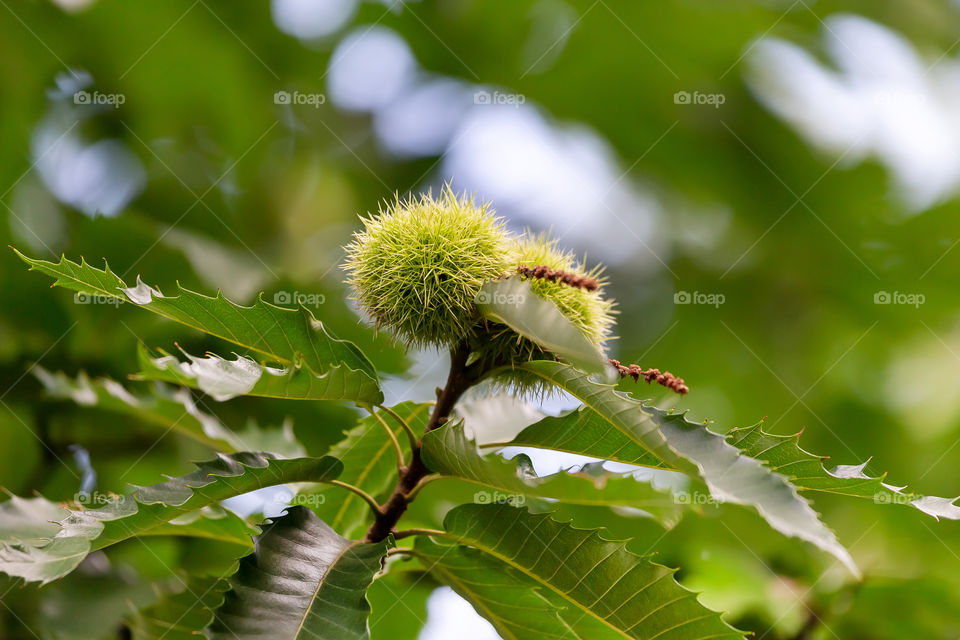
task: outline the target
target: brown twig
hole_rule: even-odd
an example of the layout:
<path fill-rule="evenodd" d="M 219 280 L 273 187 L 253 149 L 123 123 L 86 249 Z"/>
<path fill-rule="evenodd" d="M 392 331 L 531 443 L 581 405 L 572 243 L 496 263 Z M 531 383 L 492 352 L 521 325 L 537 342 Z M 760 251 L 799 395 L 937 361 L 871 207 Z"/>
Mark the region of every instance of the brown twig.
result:
<path fill-rule="evenodd" d="M 413 498 L 413 493 L 422 479 L 430 473 L 423 461 L 420 452 L 420 446 L 416 446 L 413 451 L 410 464 L 400 470 L 400 477 L 391 496 L 378 512 L 365 537 L 366 542 L 377 542 L 384 539 L 395 530 L 395 526 L 408 507 Z M 445 387 L 439 390 L 437 400 L 423 435 L 445 424 L 461 395 L 474 383 L 481 372 L 466 365 L 471 352 L 466 342 L 451 350 L 451 367 Z"/>
<path fill-rule="evenodd" d="M 687 394 L 689 390 L 683 379 L 675 376 L 668 371 L 660 373 L 660 370 L 655 368 L 644 370 L 636 364 L 631 364 L 627 366 L 622 365 L 618 360 L 610 359 L 609 362 L 618 372 L 621 378 L 630 377 L 637 381 L 642 377 L 649 384 L 655 381 L 659 384 L 681 395 Z"/>

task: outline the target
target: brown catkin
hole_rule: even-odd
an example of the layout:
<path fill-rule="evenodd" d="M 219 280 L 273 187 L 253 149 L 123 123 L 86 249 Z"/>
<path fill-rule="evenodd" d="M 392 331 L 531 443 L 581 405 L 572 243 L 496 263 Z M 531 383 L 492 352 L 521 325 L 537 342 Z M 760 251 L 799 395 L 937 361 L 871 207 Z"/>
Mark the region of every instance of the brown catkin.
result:
<path fill-rule="evenodd" d="M 688 393 L 689 389 L 682 378 L 677 377 L 668 371 L 660 373 L 660 370 L 655 368 L 644 370 L 638 365 L 634 364 L 627 366 L 622 365 L 618 360 L 610 359 L 609 362 L 618 372 L 621 378 L 630 377 L 637 383 L 641 377 L 649 384 L 655 381 L 659 384 L 679 394 L 684 395 Z"/>
<path fill-rule="evenodd" d="M 517 267 L 517 272 L 524 277 L 542 279 L 552 282 L 565 284 L 571 287 L 581 289 L 588 291 L 596 291 L 599 287 L 599 283 L 596 279 L 592 277 L 558 269 L 553 269 L 545 265 L 540 265 L 532 267 L 521 265 Z"/>

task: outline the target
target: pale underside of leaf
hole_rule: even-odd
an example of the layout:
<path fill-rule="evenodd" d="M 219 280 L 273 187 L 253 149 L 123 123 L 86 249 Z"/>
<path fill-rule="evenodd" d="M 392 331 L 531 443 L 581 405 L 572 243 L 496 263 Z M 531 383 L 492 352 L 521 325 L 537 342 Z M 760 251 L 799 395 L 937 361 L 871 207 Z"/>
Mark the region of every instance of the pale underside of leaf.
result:
<path fill-rule="evenodd" d="M 762 461 L 774 471 L 786 477 L 800 492 L 813 491 L 869 499 L 879 504 L 906 504 L 937 518 L 960 519 L 960 508 L 955 503 L 959 498 L 923 496 L 885 482 L 885 474 L 871 478 L 865 472 L 867 462 L 856 465 L 838 465 L 830 469 L 823 464 L 827 457 L 810 453 L 801 448 L 799 442 L 800 434 L 778 435 L 763 431 L 761 422 L 750 427 L 731 429 L 726 436 L 727 441 L 745 456 Z M 575 411 L 559 416 L 549 416 L 527 427 L 511 441 L 510 445 L 557 450 L 635 465 L 654 467 L 663 464 L 623 434 L 613 429 L 609 423 L 588 407 L 581 407 Z"/>
<path fill-rule="evenodd" d="M 536 476 L 527 457 L 522 454 L 510 462 L 497 455 L 481 456 L 474 441 L 467 436 L 462 423 L 449 423 L 424 436 L 422 453 L 425 462 L 431 470 L 446 477 L 465 480 L 493 490 L 493 495 L 487 494 L 486 498 L 505 498 L 512 495 L 545 498 L 564 503 L 594 506 L 624 506 L 644 510 L 667 522 L 675 522 L 680 505 L 668 488 L 660 489 L 648 482 L 637 481 L 630 473 L 617 473 L 604 470 L 599 463 L 587 464 L 580 472 L 564 471 L 540 477 Z"/>
<path fill-rule="evenodd" d="M 802 449 L 799 444 L 799 434 L 787 436 L 771 434 L 763 431 L 761 422 L 751 427 L 734 429 L 727 433 L 727 441 L 746 455 L 763 461 L 774 470 L 790 478 L 791 482 L 801 490 L 817 491 L 870 499 L 879 504 L 907 504 L 937 518 L 960 519 L 960 508 L 954 503 L 959 499 L 931 496 L 924 496 L 904 491 L 905 487 L 897 487 L 884 482 L 886 474 L 876 477 L 870 477 L 864 473 L 868 461 L 857 465 L 839 465 L 829 470 L 822 462 L 827 458 L 812 454 Z"/>
<path fill-rule="evenodd" d="M 79 264 L 62 257 L 59 263 L 32 259 L 14 250 L 32 268 L 55 278 L 54 284 L 87 294 L 106 296 L 119 301 L 130 303 L 182 324 L 253 351 L 270 360 L 287 365 L 298 365 L 302 362 L 310 370 L 322 375 L 332 368 L 340 366 L 354 378 L 366 378 L 379 388 L 377 374 L 370 360 L 352 343 L 332 337 L 322 323 L 315 319 L 310 311 L 301 305 L 298 309 L 281 308 L 265 302 L 261 296 L 249 307 L 234 304 L 219 293 L 213 298 L 179 287 L 177 296 L 165 296 L 158 288 L 147 285 L 138 278 L 136 287 L 130 287 L 106 265 L 103 270 L 92 267 L 82 259 Z"/>
<path fill-rule="evenodd" d="M 294 436 L 291 423 L 285 423 L 282 428 L 262 428 L 250 420 L 243 430 L 232 430 L 214 416 L 200 410 L 187 388 L 172 388 L 157 383 L 148 393 L 134 393 L 118 382 L 106 377 L 91 379 L 82 371 L 73 379 L 62 372 L 50 372 L 36 364 L 30 371 L 43 383 L 46 392 L 51 398 L 70 400 L 84 407 L 94 407 L 131 416 L 145 423 L 156 425 L 166 431 L 171 430 L 204 444 L 216 450 L 231 453 L 241 451 L 269 451 L 283 457 L 301 457 L 306 452 Z"/>
<path fill-rule="evenodd" d="M 528 339 L 567 362 L 587 372 L 598 373 L 608 369 L 599 347 L 586 337 L 580 329 L 567 318 L 555 303 L 536 294 L 528 281 L 517 278 L 505 278 L 485 283 L 478 296 L 478 307 L 485 317 L 508 326 L 518 334 Z"/>
<path fill-rule="evenodd" d="M 856 576 L 861 575 L 849 553 L 837 540 L 833 532 L 821 522 L 818 515 L 785 476 L 775 472 L 758 460 L 743 455 L 720 435 L 709 431 L 705 425 L 689 422 L 680 414 L 674 415 L 649 407 L 610 386 L 591 381 L 585 374 L 561 363 L 533 362 L 521 366 L 527 370 L 571 393 L 633 443 L 638 444 L 667 464 L 705 482 L 716 500 L 754 507 L 777 531 L 812 543 L 836 557 Z M 571 413 L 563 418 L 582 423 L 583 414 Z"/>
<path fill-rule="evenodd" d="M 783 534 L 805 540 L 828 552 L 842 562 L 856 577 L 860 578 L 860 572 L 849 553 L 839 542 L 833 532 L 822 523 L 817 513 L 784 475 L 773 471 L 761 461 L 742 455 L 738 449 L 729 444 L 723 436 L 709 431 L 705 425 L 688 421 L 683 414 L 671 414 L 657 411 L 662 433 L 678 452 L 697 463 L 712 495 L 720 501 L 754 507 L 772 527 Z"/>
<path fill-rule="evenodd" d="M 333 457 L 275 460 L 258 453 L 239 453 L 230 455 L 221 454 L 217 459 L 199 464 L 196 472 L 147 487 L 138 487 L 130 495 L 99 498 L 87 508 L 66 509 L 53 536 L 16 541 L 13 537 L 23 535 L 23 526 L 8 518 L 0 519 L 0 540 L 13 539 L 0 548 L 0 571 L 26 580 L 48 582 L 68 574 L 91 552 L 134 536 L 175 534 L 213 537 L 224 531 L 223 525 L 206 528 L 207 517 L 198 521 L 193 514 L 227 498 L 268 486 L 308 481 L 319 482 L 335 479 L 342 469 L 341 463 Z M 9 522 L 12 532 L 3 529 Z M 235 519 L 232 513 L 223 515 Z"/>
<path fill-rule="evenodd" d="M 12 494 L 10 499 L 0 504 L 0 544 L 15 543 L 43 543 L 58 533 L 59 527 L 56 523 L 62 520 L 69 514 L 68 510 L 42 497 L 23 498 Z"/>
<path fill-rule="evenodd" d="M 156 357 L 141 345 L 137 350 L 141 369 L 137 377 L 141 379 L 164 381 L 199 389 L 219 402 L 246 395 L 297 400 L 348 400 L 365 404 L 376 404 L 383 400 L 382 393 L 374 380 L 366 376 L 357 376 L 343 365 L 332 367 L 322 374 L 316 374 L 301 362 L 282 368 L 263 365 L 248 357 L 236 354 L 232 361 L 214 354 L 198 357 L 185 353 L 186 363 L 163 351 Z"/>
<path fill-rule="evenodd" d="M 28 512 L 15 513 L 8 507 L 18 499 L 14 497 L 0 508 L 0 572 L 32 582 L 37 581 L 44 583 L 60 578 L 70 572 L 93 550 L 91 541 L 102 530 L 98 523 L 75 520 L 73 511 L 40 497 L 29 499 L 35 503 L 46 503 L 42 510 L 32 509 Z M 258 531 L 236 515 L 218 507 L 208 506 L 138 532 L 138 536 L 182 536 L 212 540 L 239 549 L 251 546 L 251 536 Z M 40 527 L 49 527 L 42 536 L 20 538 L 16 532 L 27 527 L 35 528 L 39 534 Z M 56 519 L 39 521 L 40 517 Z"/>

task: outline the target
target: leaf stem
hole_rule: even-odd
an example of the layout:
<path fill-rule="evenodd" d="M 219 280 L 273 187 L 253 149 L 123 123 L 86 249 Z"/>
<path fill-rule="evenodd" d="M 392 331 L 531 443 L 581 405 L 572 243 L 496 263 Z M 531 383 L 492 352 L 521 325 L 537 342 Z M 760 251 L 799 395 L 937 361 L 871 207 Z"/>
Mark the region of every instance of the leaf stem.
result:
<path fill-rule="evenodd" d="M 505 448 L 510 446 L 514 446 L 511 442 L 501 442 L 483 443 L 477 444 L 481 450 L 492 449 L 500 449 Z"/>
<path fill-rule="evenodd" d="M 412 450 L 417 448 L 419 445 L 419 438 L 407 422 L 391 408 L 381 405 L 378 408 L 389 415 L 402 426 L 408 437 Z"/>
<path fill-rule="evenodd" d="M 403 450 L 392 428 L 386 422 L 381 415 L 368 405 L 364 407 L 378 422 L 384 429 L 391 441 L 396 453 L 397 465 L 398 470 L 403 470 L 406 466 L 406 462 Z"/>
<path fill-rule="evenodd" d="M 445 531 L 427 528 L 410 528 L 393 533 L 396 539 L 401 539 L 418 535 L 446 537 L 450 535 Z"/>
<path fill-rule="evenodd" d="M 418 482 L 407 494 L 408 499 L 412 500 L 424 486 L 436 480 L 442 479 L 443 476 L 439 474 L 433 474 L 422 477 Z"/>
<path fill-rule="evenodd" d="M 345 489 L 352 492 L 362 498 L 371 507 L 375 514 L 379 516 L 382 512 L 382 508 L 372 496 L 358 487 L 338 480 L 329 480 L 329 484 Z"/>

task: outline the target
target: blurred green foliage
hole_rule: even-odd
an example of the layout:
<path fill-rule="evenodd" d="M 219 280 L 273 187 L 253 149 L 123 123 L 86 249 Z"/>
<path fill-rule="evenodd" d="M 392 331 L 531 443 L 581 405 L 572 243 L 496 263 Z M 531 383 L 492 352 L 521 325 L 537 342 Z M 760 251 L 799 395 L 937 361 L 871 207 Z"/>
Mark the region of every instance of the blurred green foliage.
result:
<path fill-rule="evenodd" d="M 381 200 L 456 175 L 437 175 L 437 157 L 406 159 L 386 153 L 375 142 L 369 118 L 326 105 L 285 108 L 273 102 L 278 89 L 324 94 L 331 51 L 346 32 L 375 23 L 401 34 L 425 71 L 509 88 L 560 122 L 590 126 L 613 146 L 625 177 L 655 195 L 663 209 L 654 240 L 639 231 L 636 255 L 607 270 L 620 313 L 617 358 L 682 374 L 693 391 L 679 403 L 721 432 L 768 416 L 768 426 L 782 434 L 805 428 L 804 446 L 843 465 L 871 459 L 866 471 L 932 496 L 957 494 L 960 426 L 958 301 L 960 208 L 954 198 L 911 217 L 891 192 L 889 174 L 876 162 L 848 165 L 815 150 L 755 99 L 744 79 L 744 58 L 758 35 L 776 35 L 816 50 L 825 17 L 841 12 L 857 13 L 899 31 L 930 59 L 953 55 L 960 11 L 945 0 L 788 0 L 533 1 L 426 0 L 392 8 L 364 1 L 348 26 L 320 43 L 302 43 L 275 28 L 267 3 L 101 0 L 74 14 L 45 1 L 2 4 L 0 24 L 0 239 L 50 260 L 60 252 L 108 262 L 130 282 L 140 273 L 151 283 L 210 292 L 221 286 L 239 302 L 250 302 L 258 290 L 323 293 L 326 301 L 315 312 L 338 336 L 354 340 L 387 372 L 400 373 L 406 365 L 400 350 L 361 325 L 347 303 L 338 265 L 359 213 L 375 210 Z M 636 551 L 658 551 L 663 562 L 685 567 L 681 580 L 707 592 L 705 604 L 731 610 L 730 622 L 766 638 L 801 637 L 814 614 L 824 621 L 804 637 L 881 638 L 956 637 L 960 587 L 960 523 L 933 523 L 916 511 L 817 496 L 815 504 L 868 575 L 858 586 L 820 553 L 774 535 L 754 516 L 738 511 L 731 520 L 689 515 L 670 533 L 645 532 L 646 520 L 577 517 L 636 539 Z M 176 335 L 189 353 L 220 346 L 129 308 L 76 304 L 67 291 L 51 291 L 9 251 L 0 261 L 0 485 L 18 494 L 36 490 L 55 500 L 74 495 L 80 477 L 68 446 L 79 443 L 90 452 L 102 488 L 117 490 L 190 470 L 184 461 L 204 455 L 194 444 L 146 428 L 131 419 L 43 399 L 39 383 L 27 372 L 36 361 L 48 369 L 122 378 L 136 369 L 136 344 L 171 349 Z M 52 197 L 37 173 L 31 143 L 42 121 L 58 108 L 48 93 L 69 69 L 89 71 L 97 91 L 124 94 L 124 103 L 77 120 L 76 134 L 121 140 L 146 168 L 144 189 L 116 218 L 89 217 Z M 42 592 L 0 583 L 0 636 L 70 637 L 81 621 L 58 605 L 77 584 L 146 604 L 145 579 L 164 574 L 165 558 L 191 553 L 184 541 L 127 542 L 110 553 L 110 569 L 94 567 Z M 222 404 L 202 403 L 227 424 L 280 424 L 289 416 L 311 455 L 323 454 L 353 417 L 346 405 L 294 404 L 241 398 Z M 694 89 L 726 95 L 720 109 L 674 104 L 675 92 Z M 877 291 L 923 292 L 920 307 L 873 304 Z M 676 291 L 723 293 L 723 306 L 674 305 Z M 109 637 L 125 612 L 110 613 L 103 597 L 91 637 Z M 554 39 L 539 37 L 543 13 L 574 16 Z M 616 224 L 602 231 L 612 238 L 628 232 Z M 676 401 L 652 387 L 649 394 L 668 404 Z M 576 230 L 563 241 L 577 249 Z"/>

